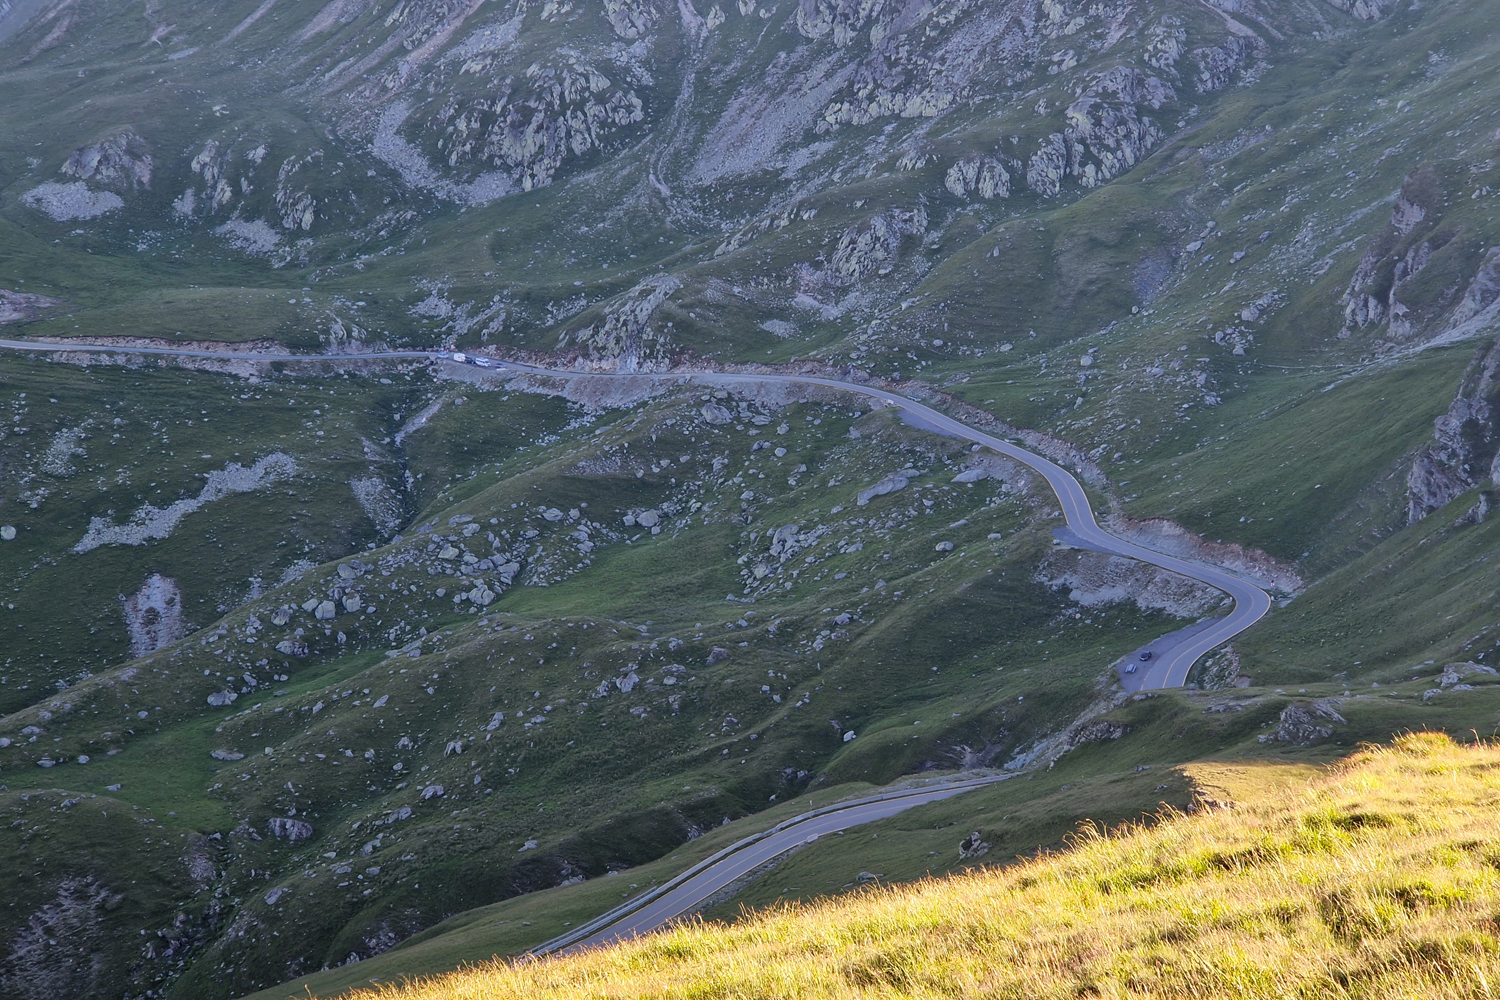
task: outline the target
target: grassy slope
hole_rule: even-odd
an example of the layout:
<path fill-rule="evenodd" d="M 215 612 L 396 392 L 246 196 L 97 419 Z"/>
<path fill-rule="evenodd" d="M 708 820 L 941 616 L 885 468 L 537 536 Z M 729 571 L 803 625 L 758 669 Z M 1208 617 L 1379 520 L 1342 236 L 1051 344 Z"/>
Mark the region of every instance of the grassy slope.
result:
<path fill-rule="evenodd" d="M 1487 819 L 1500 794 L 1494 775 L 1500 752 L 1490 745 L 1459 747 L 1440 735 L 1402 737 L 1391 748 L 1366 750 L 1304 784 L 1271 787 L 1237 802 L 1234 809 L 1173 816 L 1149 828 L 1083 829 L 1066 852 L 1009 868 L 768 912 L 735 926 L 691 925 L 640 942 L 536 965 L 485 966 L 383 993 L 416 998 L 764 996 L 851 997 L 882 993 L 924 997 L 975 993 L 1015 997 L 1130 996 L 1479 996 L 1500 973 L 1492 915 L 1500 897 L 1493 826 Z"/>

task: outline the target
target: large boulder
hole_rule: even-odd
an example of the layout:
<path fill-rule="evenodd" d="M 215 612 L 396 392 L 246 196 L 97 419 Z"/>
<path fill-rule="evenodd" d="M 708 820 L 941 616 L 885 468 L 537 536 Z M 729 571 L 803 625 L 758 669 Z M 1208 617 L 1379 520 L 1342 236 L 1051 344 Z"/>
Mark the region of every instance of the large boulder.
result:
<path fill-rule="evenodd" d="M 309 839 L 313 836 L 314 830 L 311 824 L 301 820 L 283 817 L 273 817 L 267 821 L 267 830 L 273 837 L 287 840 L 294 843 Z"/>
<path fill-rule="evenodd" d="M 973 831 L 960 842 L 959 849 L 960 860 L 967 860 L 979 858 L 985 854 L 991 849 L 992 845 L 982 840 L 980 831 Z"/>
<path fill-rule="evenodd" d="M 856 503 L 861 506 L 866 505 L 875 497 L 885 495 L 903 489 L 909 484 L 909 480 L 906 476 L 898 475 L 892 475 L 865 490 L 861 491 L 857 494 Z"/>

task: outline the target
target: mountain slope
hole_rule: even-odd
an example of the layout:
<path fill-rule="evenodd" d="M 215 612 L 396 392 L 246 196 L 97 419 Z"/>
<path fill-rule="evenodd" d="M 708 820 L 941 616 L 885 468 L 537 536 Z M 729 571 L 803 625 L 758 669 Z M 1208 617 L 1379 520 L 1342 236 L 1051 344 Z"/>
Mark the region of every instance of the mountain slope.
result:
<path fill-rule="evenodd" d="M 8 338 L 118 338 L 199 345 L 224 359 L 0 356 L 0 800 L 7 908 L 0 912 L 0 994 L 230 996 L 373 957 L 460 914 L 668 859 L 682 844 L 811 790 L 965 766 L 1127 766 L 1165 767 L 1303 742 L 1277 713 L 1312 713 L 1316 746 L 1387 737 L 1415 725 L 1488 731 L 1493 621 L 1500 139 L 1490 4 L 1303 0 L 939 3 L 373 2 L 22 0 L 1 7 L 0 127 L 0 331 Z M 1031 476 L 832 393 L 525 377 L 355 357 L 379 344 L 447 346 L 612 371 L 719 364 L 877 380 L 975 421 L 999 420 L 1077 469 L 1115 530 L 1256 575 L 1277 592 L 1274 612 L 1192 678 L 1215 693 L 1117 703 L 1115 660 L 1218 609 L 1219 594 L 1053 542 L 1054 500 Z M 309 360 L 272 364 L 230 354 L 288 345 Z M 836 892 L 856 873 L 838 870 L 812 883 Z"/>

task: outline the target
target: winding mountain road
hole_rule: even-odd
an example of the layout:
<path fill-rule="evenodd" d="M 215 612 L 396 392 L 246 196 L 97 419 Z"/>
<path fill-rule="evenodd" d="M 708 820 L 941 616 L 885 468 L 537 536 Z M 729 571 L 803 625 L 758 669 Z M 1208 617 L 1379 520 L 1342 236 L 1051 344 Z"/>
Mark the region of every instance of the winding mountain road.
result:
<path fill-rule="evenodd" d="M 1266 592 L 1254 584 L 1215 567 L 1164 554 L 1109 533 L 1099 526 L 1086 493 L 1076 478 L 1058 464 L 1017 445 L 974 428 L 924 404 L 885 390 L 835 379 L 812 376 L 715 372 L 577 372 L 485 358 L 485 368 L 564 378 L 617 378 L 707 382 L 712 384 L 785 383 L 822 386 L 863 396 L 904 412 L 922 427 L 980 445 L 1029 467 L 1041 475 L 1056 494 L 1073 542 L 1098 551 L 1132 558 L 1202 582 L 1229 595 L 1235 603 L 1229 615 L 1163 637 L 1131 654 L 1128 662 L 1138 669 L 1119 675 L 1127 690 L 1163 689 L 1183 686 L 1191 667 L 1200 657 L 1256 623 L 1269 611 L 1271 600 Z M 120 345 L 93 342 L 65 343 L 0 339 L 0 349 L 57 353 L 109 353 L 206 358 L 224 361 L 417 360 L 457 362 L 450 352 L 394 351 L 328 356 Z M 1139 658 L 1149 652 L 1149 660 Z"/>
<path fill-rule="evenodd" d="M 1215 567 L 1164 554 L 1111 534 L 1099 526 L 1084 488 L 1071 473 L 1050 460 L 1017 445 L 967 425 L 935 409 L 889 391 L 840 380 L 810 376 L 726 373 L 649 373 L 633 374 L 565 372 L 500 360 L 496 367 L 533 374 L 573 377 L 597 376 L 693 380 L 717 384 L 780 382 L 822 386 L 856 394 L 902 410 L 923 427 L 982 446 L 1027 466 L 1042 475 L 1059 500 L 1061 511 L 1074 538 L 1091 549 L 1132 558 L 1202 582 L 1231 596 L 1235 604 L 1230 613 L 1201 628 L 1176 632 L 1132 653 L 1130 662 L 1138 665 L 1137 670 L 1120 678 L 1128 690 L 1160 689 L 1182 687 L 1192 666 L 1200 657 L 1256 623 L 1268 612 L 1272 601 L 1266 592 L 1254 584 Z M 1138 658 L 1147 651 L 1152 654 L 1148 662 Z"/>

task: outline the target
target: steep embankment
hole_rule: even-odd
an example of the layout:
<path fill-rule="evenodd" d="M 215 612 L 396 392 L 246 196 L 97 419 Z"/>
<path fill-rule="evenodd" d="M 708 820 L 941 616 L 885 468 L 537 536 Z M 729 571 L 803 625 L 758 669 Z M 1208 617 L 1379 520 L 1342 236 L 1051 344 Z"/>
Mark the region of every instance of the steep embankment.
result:
<path fill-rule="evenodd" d="M 1294 793 L 1253 794 L 1229 807 L 1215 800 L 1192 815 L 1173 814 L 1157 825 L 1110 834 L 1084 829 L 1068 851 L 1011 868 L 870 893 L 859 898 L 776 911 L 734 926 L 692 925 L 633 944 L 543 963 L 479 968 L 382 993 L 403 998 L 766 996 L 828 997 L 902 995 L 1235 997 L 1336 996 L 1481 996 L 1500 975 L 1494 914 L 1500 899 L 1500 845 L 1492 823 L 1500 750 L 1488 745 L 1460 747 L 1441 735 L 1418 734 L 1357 754 Z"/>

